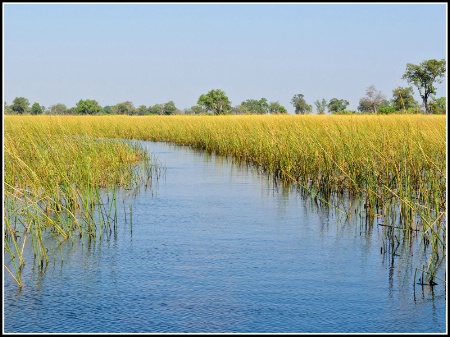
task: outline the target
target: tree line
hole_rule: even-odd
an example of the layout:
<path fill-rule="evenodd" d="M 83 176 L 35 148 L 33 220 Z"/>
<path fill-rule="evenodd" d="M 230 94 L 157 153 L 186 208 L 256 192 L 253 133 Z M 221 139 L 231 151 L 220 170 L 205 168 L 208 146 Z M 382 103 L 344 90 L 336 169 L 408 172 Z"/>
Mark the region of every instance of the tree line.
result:
<path fill-rule="evenodd" d="M 276 101 L 268 102 L 267 98 L 255 99 L 248 99 L 233 107 L 228 97 L 222 89 L 213 89 L 199 97 L 196 105 L 184 110 L 178 109 L 173 101 L 149 106 L 142 105 L 136 108 L 131 101 L 120 102 L 113 106 L 100 106 L 98 102 L 92 99 L 80 100 L 75 107 L 67 108 L 65 104 L 58 103 L 46 108 L 37 102 L 33 103 L 30 108 L 30 102 L 25 97 L 16 97 L 10 106 L 4 101 L 4 114 L 30 114 L 37 115 L 41 114 L 60 115 L 98 115 L 102 114 L 149 115 L 198 114 L 209 114 L 213 115 L 230 114 L 287 114 L 287 109 Z M 359 100 L 358 111 L 347 110 L 349 103 L 346 99 L 333 98 L 328 101 L 324 99 L 313 101 L 317 114 L 323 114 L 327 111 L 332 114 L 373 113 L 387 114 L 394 113 L 411 113 L 446 114 L 446 97 L 437 98 L 434 83 L 441 83 L 446 71 L 446 59 L 438 60 L 432 59 L 424 61 L 418 65 L 407 64 L 405 74 L 401 77 L 417 88 L 422 99 L 421 104 L 414 99 L 413 86 L 403 87 L 399 86 L 392 91 L 392 98 L 388 100 L 384 94 L 376 89 L 374 85 L 370 85 L 366 91 L 366 95 Z M 291 101 L 296 114 L 307 114 L 313 112 L 313 106 L 306 101 L 303 94 L 295 94 Z"/>

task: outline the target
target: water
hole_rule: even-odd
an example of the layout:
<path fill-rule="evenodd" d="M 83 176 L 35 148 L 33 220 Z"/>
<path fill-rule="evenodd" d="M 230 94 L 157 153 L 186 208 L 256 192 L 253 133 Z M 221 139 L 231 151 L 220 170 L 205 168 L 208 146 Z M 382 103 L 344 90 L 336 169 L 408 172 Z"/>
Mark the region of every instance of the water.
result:
<path fill-rule="evenodd" d="M 10 276 L 4 270 L 4 333 L 378 333 L 446 333 L 446 287 L 442 282 L 433 288 L 414 285 L 414 272 L 419 255 L 400 249 L 397 256 L 381 253 L 380 249 L 384 244 L 383 228 L 379 225 L 368 228 L 357 216 L 352 223 L 347 223 L 332 209 L 317 206 L 294 190 L 275 185 L 270 179 L 252 169 L 236 166 L 226 159 L 167 144 L 145 142 L 145 146 L 166 166 L 165 178 L 160 180 L 156 190 L 147 190 L 125 199 L 125 210 L 132 204 L 132 224 L 121 222 L 116 233 L 95 244 L 80 241 L 65 245 L 63 250 L 64 262 L 51 264 L 43 275 L 28 263 L 24 271 L 24 287 L 20 292 Z"/>

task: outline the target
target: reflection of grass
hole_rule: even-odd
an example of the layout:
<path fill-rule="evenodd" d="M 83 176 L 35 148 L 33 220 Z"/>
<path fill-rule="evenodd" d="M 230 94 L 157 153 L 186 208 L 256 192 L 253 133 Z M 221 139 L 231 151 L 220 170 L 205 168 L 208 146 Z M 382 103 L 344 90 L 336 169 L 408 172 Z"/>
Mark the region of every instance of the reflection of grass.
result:
<path fill-rule="evenodd" d="M 364 211 L 373 219 L 377 217 L 383 219 L 385 227 L 400 227 L 402 233 L 420 229 L 432 252 L 427 263 L 429 271 L 434 271 L 444 258 L 446 250 L 446 116 L 403 115 L 299 116 L 242 116 L 116 116 L 16 117 L 5 116 L 5 128 L 13 129 L 19 127 L 30 128 L 37 120 L 42 121 L 53 134 L 72 135 L 164 141 L 190 146 L 225 155 L 231 155 L 239 161 L 256 165 L 287 183 L 296 183 L 325 201 L 341 196 L 358 197 L 364 199 Z M 33 181 L 30 172 L 25 175 L 29 181 Z M 87 158 L 77 159 L 86 165 Z M 91 170 L 89 166 L 83 166 L 84 172 Z M 57 173 L 51 181 L 59 178 Z M 66 127 L 54 127 L 61 124 Z M 88 174 L 84 179 L 90 179 Z"/>

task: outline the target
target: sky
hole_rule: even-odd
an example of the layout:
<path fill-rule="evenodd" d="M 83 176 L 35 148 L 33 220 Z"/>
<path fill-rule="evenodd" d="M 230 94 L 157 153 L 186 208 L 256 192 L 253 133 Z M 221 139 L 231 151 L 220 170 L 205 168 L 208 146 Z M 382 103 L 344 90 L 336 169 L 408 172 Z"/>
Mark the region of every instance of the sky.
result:
<path fill-rule="evenodd" d="M 278 102 L 292 114 L 295 110 L 291 102 L 294 95 L 302 94 L 307 103 L 315 107 L 314 102 L 318 100 L 343 99 L 349 102 L 348 109 L 357 110 L 360 99 L 366 96 L 366 89 L 372 85 L 391 100 L 394 88 L 411 86 L 402 78 L 408 63 L 417 64 L 429 59 L 447 59 L 447 2 L 407 3 L 124 3 L 3 3 L 3 101 L 10 105 L 15 97 L 26 97 L 32 105 L 35 101 L 46 107 L 60 103 L 73 108 L 79 100 L 93 99 L 103 106 L 129 101 L 136 107 L 142 105 L 151 106 L 172 101 L 182 110 L 196 105 L 199 97 L 214 89 L 223 90 L 234 107 L 246 100 L 266 98 L 268 102 Z M 436 83 L 437 97 L 446 96 L 447 79 L 446 75 L 441 84 Z M 413 86 L 416 100 L 421 101 L 417 88 Z"/>

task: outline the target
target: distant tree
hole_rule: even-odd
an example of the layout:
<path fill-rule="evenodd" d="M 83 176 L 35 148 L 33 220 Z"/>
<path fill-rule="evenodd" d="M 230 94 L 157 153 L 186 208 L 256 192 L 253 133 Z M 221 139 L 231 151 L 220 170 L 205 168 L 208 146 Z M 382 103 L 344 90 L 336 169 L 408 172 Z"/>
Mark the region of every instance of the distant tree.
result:
<path fill-rule="evenodd" d="M 366 97 L 361 98 L 359 102 L 358 110 L 361 112 L 377 113 L 380 106 L 386 105 L 386 100 L 385 96 L 381 92 L 381 91 L 376 90 L 375 86 L 373 85 L 372 85 L 367 88 L 366 93 Z"/>
<path fill-rule="evenodd" d="M 328 111 L 332 113 L 335 113 L 346 110 L 346 109 L 349 104 L 350 103 L 346 100 L 342 99 L 332 98 L 329 102 L 327 106 L 328 107 Z"/>
<path fill-rule="evenodd" d="M 149 114 L 148 108 L 144 105 L 140 105 L 136 110 L 136 114 L 139 115 L 145 115 Z"/>
<path fill-rule="evenodd" d="M 247 100 L 242 102 L 240 106 L 241 110 L 248 111 L 248 113 L 255 114 L 267 114 L 268 112 L 269 105 L 266 98 L 261 98 L 260 100 L 251 99 L 247 99 Z"/>
<path fill-rule="evenodd" d="M 6 101 L 4 103 L 4 114 L 12 114 L 13 112 L 10 106 L 8 105 Z"/>
<path fill-rule="evenodd" d="M 319 114 L 324 114 L 325 110 L 327 107 L 327 101 L 324 99 L 320 100 L 316 100 L 314 103 L 316 107 L 318 115 Z"/>
<path fill-rule="evenodd" d="M 113 113 L 112 110 L 112 106 L 106 105 L 108 106 L 104 106 L 103 109 L 103 113 L 109 115 Z"/>
<path fill-rule="evenodd" d="M 81 115 L 92 115 L 100 113 L 102 109 L 96 100 L 87 99 L 85 100 L 81 100 L 76 104 L 75 113 Z"/>
<path fill-rule="evenodd" d="M 391 105 L 382 105 L 384 106 L 380 106 L 378 112 L 380 114 L 391 114 L 396 112 L 397 110 Z"/>
<path fill-rule="evenodd" d="M 45 107 L 41 106 L 39 103 L 35 102 L 32 106 L 30 112 L 34 115 L 43 114 L 43 112 L 45 109 Z"/>
<path fill-rule="evenodd" d="M 280 105 L 278 101 L 274 102 L 270 102 L 268 108 L 269 113 L 272 114 L 287 114 L 287 111 L 285 107 L 281 105 Z"/>
<path fill-rule="evenodd" d="M 432 59 L 424 61 L 418 65 L 407 63 L 406 70 L 401 79 L 406 79 L 408 83 L 414 84 L 418 89 L 424 105 L 426 114 L 431 112 L 428 105 L 428 101 L 431 96 L 436 94 L 436 89 L 433 84 L 436 82 L 441 83 L 442 82 L 441 78 L 445 76 L 446 70 L 446 60 L 442 59 L 439 61 L 435 59 Z"/>
<path fill-rule="evenodd" d="M 398 87 L 392 91 L 393 95 L 393 97 L 391 100 L 391 104 L 393 108 L 397 111 L 402 111 L 406 112 L 408 109 L 413 108 L 418 108 L 419 104 L 414 98 L 413 88 L 411 86 L 405 88 L 400 86 Z"/>
<path fill-rule="evenodd" d="M 231 108 L 231 114 L 238 115 L 247 114 L 251 114 L 247 106 L 240 104 Z"/>
<path fill-rule="evenodd" d="M 197 104 L 205 109 L 206 111 L 216 115 L 229 113 L 231 109 L 231 103 L 228 98 L 224 91 L 217 89 L 213 89 L 206 94 L 202 94 L 199 98 Z"/>
<path fill-rule="evenodd" d="M 197 105 L 195 105 L 190 108 L 186 109 L 185 110 L 185 114 L 193 114 L 197 115 L 201 114 L 205 114 L 206 112 L 203 108 Z"/>
<path fill-rule="evenodd" d="M 446 114 L 446 97 L 441 97 L 437 99 L 433 98 L 429 103 L 430 114 Z"/>
<path fill-rule="evenodd" d="M 20 114 L 24 114 L 29 112 L 29 100 L 23 97 L 16 97 L 13 101 L 12 106 L 11 104 L 10 108 L 13 113 Z"/>
<path fill-rule="evenodd" d="M 136 112 L 136 110 L 133 104 L 129 101 L 125 101 L 125 102 L 118 103 L 111 108 L 111 110 L 113 114 L 126 115 L 134 115 Z"/>
<path fill-rule="evenodd" d="M 173 101 L 170 101 L 164 104 L 163 112 L 165 115 L 169 115 L 176 114 L 178 110 L 175 105 Z"/>
<path fill-rule="evenodd" d="M 68 114 L 68 110 L 66 106 L 66 105 L 59 103 L 57 104 L 51 105 L 48 109 L 48 113 L 52 115 L 63 115 Z"/>
<path fill-rule="evenodd" d="M 295 95 L 294 95 L 291 101 L 291 104 L 294 106 L 296 115 L 297 114 L 303 114 L 308 113 L 312 111 L 312 106 L 308 104 L 307 103 L 304 98 L 304 95 L 302 94 L 297 94 Z"/>
<path fill-rule="evenodd" d="M 74 115 L 78 114 L 77 108 L 76 106 L 74 107 L 68 108 L 67 110 L 67 114 L 70 115 Z"/>
<path fill-rule="evenodd" d="M 63 103 L 60 103 L 52 105 L 48 108 L 48 113 L 52 115 L 64 115 L 68 113 L 68 109 L 67 109 L 66 105 L 62 104 Z"/>
<path fill-rule="evenodd" d="M 164 114 L 164 104 L 156 104 L 148 108 L 149 114 L 156 115 L 160 115 Z"/>

